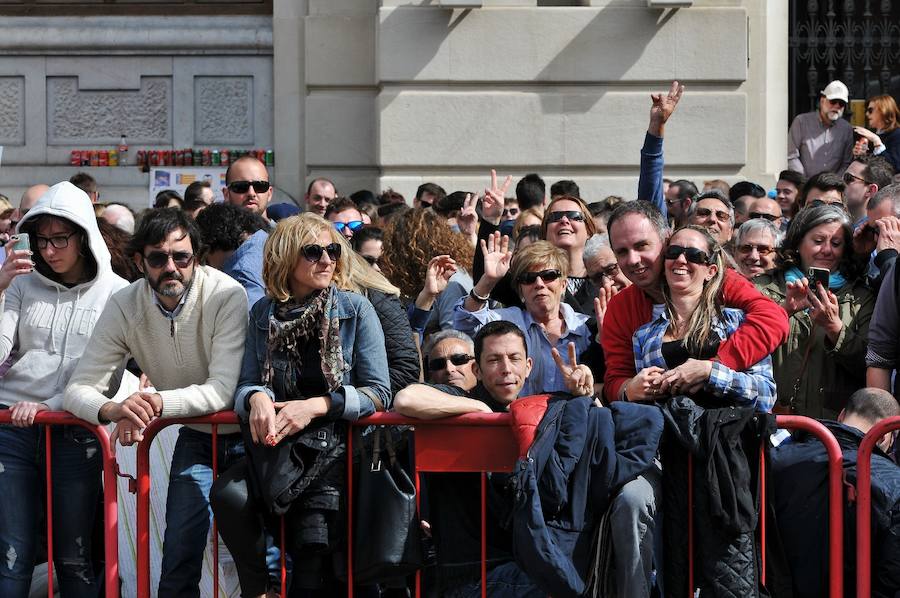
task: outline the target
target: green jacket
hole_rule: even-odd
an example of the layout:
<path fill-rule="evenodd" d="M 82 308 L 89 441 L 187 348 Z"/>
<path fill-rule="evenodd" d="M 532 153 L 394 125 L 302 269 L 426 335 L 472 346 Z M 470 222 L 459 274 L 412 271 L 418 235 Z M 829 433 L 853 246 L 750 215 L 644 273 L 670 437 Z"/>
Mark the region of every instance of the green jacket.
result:
<path fill-rule="evenodd" d="M 790 330 L 787 340 L 775 350 L 772 356 L 778 396 L 777 407 L 788 408 L 792 402 L 796 414 L 817 418 L 836 419 L 850 394 L 865 386 L 867 339 L 869 323 L 874 309 L 875 297 L 860 280 L 845 285 L 836 294 L 839 304 L 839 312 L 843 327 L 836 343 L 831 345 L 820 326 L 814 326 L 806 310 L 798 311 L 790 317 Z M 781 304 L 786 296 L 786 282 L 782 270 L 769 275 L 758 276 L 752 280 L 766 296 Z M 808 350 L 805 369 L 803 363 Z"/>

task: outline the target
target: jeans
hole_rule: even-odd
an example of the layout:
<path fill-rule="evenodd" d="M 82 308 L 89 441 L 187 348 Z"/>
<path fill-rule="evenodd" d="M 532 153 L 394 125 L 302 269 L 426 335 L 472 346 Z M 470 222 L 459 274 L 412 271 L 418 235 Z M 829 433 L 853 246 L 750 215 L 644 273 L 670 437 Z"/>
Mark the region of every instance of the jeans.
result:
<path fill-rule="evenodd" d="M 508 562 L 492 569 L 487 573 L 486 584 L 486 596 L 493 598 L 546 598 L 547 594 L 539 589 L 515 562 Z M 444 594 L 445 598 L 481 598 L 481 585 L 480 581 L 449 590 Z"/>
<path fill-rule="evenodd" d="M 611 520 L 617 590 L 619 598 L 649 598 L 651 592 L 655 533 L 655 518 L 661 514 L 661 471 L 658 465 L 654 465 L 647 472 L 626 484 L 614 498 L 611 508 Z M 658 561 L 661 555 L 657 554 Z"/>
<path fill-rule="evenodd" d="M 212 512 L 209 503 L 209 492 L 213 482 L 212 459 L 212 434 L 181 427 L 172 458 L 166 509 L 166 528 L 163 545 L 163 555 L 158 595 L 175 598 L 186 597 L 199 598 L 203 556 L 211 524 Z M 235 462 L 244 456 L 244 446 L 240 434 L 221 435 L 217 437 L 218 471 L 223 472 Z"/>
<path fill-rule="evenodd" d="M 101 486 L 102 455 L 98 441 L 91 431 L 76 426 L 56 426 L 51 433 L 52 449 L 53 557 L 57 573 L 60 593 L 63 598 L 92 598 L 98 595 L 99 587 L 94 574 L 91 556 L 91 541 L 97 504 Z M 38 525 L 45 493 L 45 427 L 40 425 L 23 428 L 3 424 L 0 428 L 0 544 L 0 596 L 14 598 L 28 596 L 38 546 Z"/>

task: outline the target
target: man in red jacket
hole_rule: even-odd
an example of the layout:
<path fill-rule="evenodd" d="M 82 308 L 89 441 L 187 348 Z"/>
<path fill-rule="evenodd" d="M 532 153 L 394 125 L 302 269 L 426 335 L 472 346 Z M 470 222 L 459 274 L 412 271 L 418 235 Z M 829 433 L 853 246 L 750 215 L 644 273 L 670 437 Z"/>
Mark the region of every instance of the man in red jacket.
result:
<path fill-rule="evenodd" d="M 637 376 L 631 337 L 638 328 L 650 321 L 653 305 L 663 301 L 660 279 L 664 261 L 662 253 L 670 231 L 663 217 L 650 202 L 636 201 L 619 206 L 610 217 L 608 228 L 612 247 L 620 268 L 633 284 L 615 295 L 609 303 L 603 322 L 601 339 L 606 365 L 604 392 L 608 400 L 651 400 L 658 397 L 660 389 L 652 372 Z M 737 331 L 720 345 L 717 357 L 723 364 L 737 371 L 742 371 L 772 353 L 787 337 L 789 326 L 786 312 L 774 302 L 761 294 L 752 283 L 730 268 L 726 273 L 722 293 L 722 305 L 743 310 L 747 317 Z"/>

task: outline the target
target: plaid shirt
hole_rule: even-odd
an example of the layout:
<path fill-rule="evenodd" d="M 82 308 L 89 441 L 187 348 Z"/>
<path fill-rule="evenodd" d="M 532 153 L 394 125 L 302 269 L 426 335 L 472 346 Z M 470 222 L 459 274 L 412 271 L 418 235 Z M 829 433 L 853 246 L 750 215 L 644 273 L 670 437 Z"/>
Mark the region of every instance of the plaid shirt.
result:
<path fill-rule="evenodd" d="M 716 361 L 712 361 L 712 371 L 703 389 L 716 396 L 728 399 L 741 406 L 753 406 L 762 411 L 770 412 L 777 398 L 771 356 L 767 356 L 744 372 L 737 372 Z M 670 324 L 663 304 L 654 305 L 653 314 L 650 322 L 640 327 L 633 335 L 633 347 L 637 373 L 645 368 L 655 366 L 665 369 L 669 369 L 662 355 L 663 337 Z M 741 310 L 726 308 L 723 311 L 723 320 L 714 322 L 713 329 L 723 341 L 733 333 L 744 319 L 744 315 Z"/>

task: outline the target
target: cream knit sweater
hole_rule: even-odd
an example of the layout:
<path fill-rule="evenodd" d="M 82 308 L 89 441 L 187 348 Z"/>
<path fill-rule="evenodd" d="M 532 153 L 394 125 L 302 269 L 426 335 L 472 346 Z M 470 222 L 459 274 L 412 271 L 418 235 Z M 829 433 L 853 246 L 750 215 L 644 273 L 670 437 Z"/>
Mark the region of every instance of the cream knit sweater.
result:
<path fill-rule="evenodd" d="M 181 312 L 172 320 L 166 317 L 154 302 L 149 284 L 142 279 L 114 294 L 99 317 L 88 345 L 71 378 L 64 395 L 64 408 L 80 418 L 98 424 L 99 409 L 108 401 L 114 374 L 129 354 L 133 357 L 163 398 L 162 417 L 184 417 L 204 415 L 231 408 L 241 365 L 247 324 L 247 295 L 243 288 L 226 274 L 205 266 L 195 267 L 194 279 Z M 221 433 L 236 431 L 237 427 L 221 426 Z M 194 426 L 206 430 L 209 426 Z"/>

